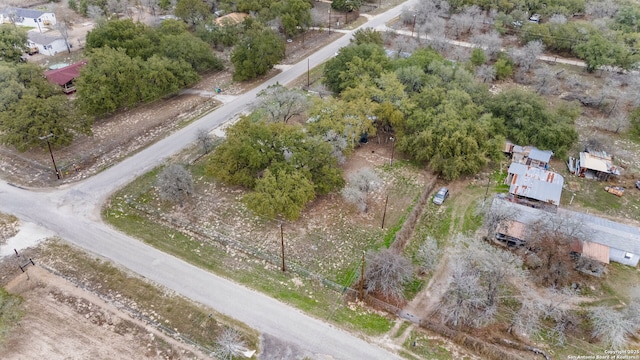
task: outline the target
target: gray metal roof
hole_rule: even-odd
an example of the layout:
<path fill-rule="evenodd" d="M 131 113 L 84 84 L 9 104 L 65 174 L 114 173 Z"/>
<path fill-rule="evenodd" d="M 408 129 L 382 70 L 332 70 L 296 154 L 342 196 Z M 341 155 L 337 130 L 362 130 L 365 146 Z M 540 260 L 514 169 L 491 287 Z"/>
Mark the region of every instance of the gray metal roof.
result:
<path fill-rule="evenodd" d="M 57 40 L 63 39 L 64 38 L 60 35 L 49 35 L 45 33 L 41 33 L 32 31 L 28 31 L 28 39 L 32 42 L 36 44 L 44 45 L 48 45 Z"/>
<path fill-rule="evenodd" d="M 557 205 L 560 203 L 560 199 L 564 182 L 564 178 L 560 174 L 542 169 L 514 162 L 510 166 L 508 170 L 508 174 L 513 174 L 510 184 L 510 193 L 516 195 L 525 197 Z"/>
<path fill-rule="evenodd" d="M 17 8 L 8 8 L 1 12 L 4 13 L 2 14 L 8 15 L 13 12 L 15 12 L 16 16 L 26 18 L 31 18 L 36 19 L 46 13 L 43 11 L 31 9 Z"/>
<path fill-rule="evenodd" d="M 640 255 L 640 228 L 616 222 L 592 215 L 563 209 L 558 209 L 556 214 L 550 213 L 546 211 L 522 205 L 497 197 L 492 201 L 492 208 L 497 207 L 502 207 L 507 209 L 511 213 L 516 214 L 516 220 L 528 225 L 532 224 L 549 216 L 566 216 L 576 220 L 583 224 L 589 235 L 588 241 L 638 255 Z"/>
<path fill-rule="evenodd" d="M 553 154 L 553 152 L 548 150 L 540 150 L 534 147 L 532 147 L 528 156 L 529 159 L 537 160 L 542 162 L 547 163 L 549 162 L 551 157 Z"/>

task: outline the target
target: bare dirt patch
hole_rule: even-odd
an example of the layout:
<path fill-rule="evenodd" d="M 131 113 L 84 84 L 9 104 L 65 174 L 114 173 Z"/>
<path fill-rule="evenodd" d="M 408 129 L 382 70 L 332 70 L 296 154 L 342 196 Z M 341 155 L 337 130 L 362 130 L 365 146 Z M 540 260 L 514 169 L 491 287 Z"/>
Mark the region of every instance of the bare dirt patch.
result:
<path fill-rule="evenodd" d="M 139 321 L 126 316 L 112 305 L 106 303 L 94 295 L 79 288 L 37 266 L 17 276 L 7 284 L 6 289 L 23 297 L 25 315 L 6 340 L 0 350 L 0 359 L 67 359 L 71 358 L 92 359 L 136 358 L 159 359 L 199 359 L 204 357 L 195 353 L 184 345 Z"/>

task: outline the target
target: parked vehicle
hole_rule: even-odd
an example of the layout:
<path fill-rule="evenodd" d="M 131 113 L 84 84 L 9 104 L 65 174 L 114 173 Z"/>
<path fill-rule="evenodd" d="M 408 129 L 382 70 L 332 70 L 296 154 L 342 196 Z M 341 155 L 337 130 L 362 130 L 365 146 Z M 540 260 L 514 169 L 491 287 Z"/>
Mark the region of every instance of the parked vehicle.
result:
<path fill-rule="evenodd" d="M 449 194 L 449 190 L 445 187 L 441 187 L 438 191 L 434 196 L 433 200 L 433 204 L 440 205 L 448 198 Z"/>

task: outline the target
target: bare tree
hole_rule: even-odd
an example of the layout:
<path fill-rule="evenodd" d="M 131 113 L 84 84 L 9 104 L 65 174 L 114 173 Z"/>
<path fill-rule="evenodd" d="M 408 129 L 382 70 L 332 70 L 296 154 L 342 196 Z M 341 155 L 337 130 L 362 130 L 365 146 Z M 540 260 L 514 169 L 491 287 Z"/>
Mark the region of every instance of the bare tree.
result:
<path fill-rule="evenodd" d="M 144 3 L 145 5 L 149 10 L 151 14 L 151 15 L 155 17 L 157 15 L 157 11 L 159 8 L 159 0 L 144 0 Z"/>
<path fill-rule="evenodd" d="M 212 150 L 213 146 L 213 138 L 209 132 L 205 129 L 201 128 L 197 130 L 196 138 L 198 143 L 201 147 L 204 154 L 208 153 Z"/>
<path fill-rule="evenodd" d="M 524 255 L 524 261 L 533 276 L 541 285 L 559 289 L 571 284 L 575 279 L 577 275 L 575 263 L 571 256 L 573 242 L 591 241 L 591 235 L 586 231 L 583 223 L 568 216 L 561 216 L 553 214 L 532 224 L 527 230 L 527 244 Z"/>
<path fill-rule="evenodd" d="M 348 146 L 348 142 L 346 137 L 338 134 L 334 130 L 330 130 L 323 136 L 323 140 L 329 143 L 332 147 L 332 156 L 336 158 L 339 165 L 343 165 L 346 161 L 346 157 L 344 153 Z"/>
<path fill-rule="evenodd" d="M 417 252 L 416 257 L 420 265 L 422 273 L 425 273 L 433 271 L 439 262 L 442 251 L 438 247 L 436 239 L 431 237 L 427 237 L 423 243 L 419 247 Z"/>
<path fill-rule="evenodd" d="M 341 194 L 346 201 L 355 205 L 362 212 L 367 212 L 367 194 L 380 186 L 382 181 L 373 169 L 365 168 L 350 176 L 349 177 L 349 184 L 342 190 Z"/>
<path fill-rule="evenodd" d="M 365 268 L 364 277 L 365 291 L 370 294 L 375 293 L 393 300 L 399 301 L 404 299 L 404 285 L 412 280 L 413 270 L 410 261 L 401 255 L 395 253 L 389 249 L 385 249 L 377 253 L 369 253 L 369 258 Z"/>
<path fill-rule="evenodd" d="M 565 24 L 567 21 L 567 17 L 561 14 L 553 14 L 549 19 L 549 23 L 554 24 Z"/>
<path fill-rule="evenodd" d="M 261 99 L 258 106 L 266 111 L 267 116 L 270 121 L 275 122 L 282 121 L 286 124 L 293 116 L 300 115 L 309 108 L 309 101 L 306 95 L 301 91 L 293 89 L 289 89 L 277 83 L 261 91 L 257 96 Z"/>
<path fill-rule="evenodd" d="M 221 332 L 217 335 L 216 340 L 217 347 L 214 353 L 218 359 L 232 360 L 235 357 L 240 357 L 247 350 L 246 345 L 241 333 L 237 330 L 229 327 L 224 327 Z"/>
<path fill-rule="evenodd" d="M 614 18 L 618 11 L 620 7 L 619 2 L 612 0 L 591 0 L 586 5 L 586 14 L 596 18 Z"/>
<path fill-rule="evenodd" d="M 58 30 L 62 37 L 69 53 L 71 52 L 71 47 L 69 43 L 69 30 L 67 20 L 62 19 L 57 21 L 56 25 L 54 26 L 56 30 Z"/>
<path fill-rule="evenodd" d="M 535 295 L 528 296 L 527 294 L 523 294 L 521 306 L 512 319 L 508 332 L 513 332 L 521 336 L 529 337 L 540 332 L 541 328 L 541 318 L 544 312 L 543 304 L 535 300 L 536 299 Z"/>
<path fill-rule="evenodd" d="M 160 197 L 164 200 L 175 202 L 179 202 L 181 207 L 185 198 L 193 193 L 193 179 L 191 174 L 184 166 L 177 164 L 172 164 L 166 168 L 158 175 L 157 182 L 157 186 Z"/>
<path fill-rule="evenodd" d="M 549 95 L 556 94 L 560 93 L 560 83 L 557 78 L 557 72 L 553 69 L 547 66 L 543 66 L 534 70 L 534 82 L 536 89 L 536 93 L 543 95 Z"/>
<path fill-rule="evenodd" d="M 127 0 L 107 0 L 106 5 L 106 10 L 110 16 L 114 14 L 119 15 L 117 14 L 122 14 L 126 13 L 127 7 Z"/>
<path fill-rule="evenodd" d="M 471 40 L 474 44 L 482 48 L 485 52 L 489 58 L 494 58 L 501 52 L 502 46 L 502 39 L 499 33 L 494 30 L 494 31 L 473 36 Z"/>
<path fill-rule="evenodd" d="M 87 13 L 88 17 L 97 21 L 102 21 L 103 18 L 104 20 L 105 14 L 102 8 L 98 6 L 93 5 L 89 5 L 87 9 Z"/>
<path fill-rule="evenodd" d="M 542 53 L 544 50 L 544 46 L 542 42 L 538 41 L 531 41 L 521 48 L 512 48 L 509 52 L 510 56 L 516 65 L 523 69 L 527 71 L 534 65 L 537 59 Z"/>
<path fill-rule="evenodd" d="M 472 15 L 464 13 L 461 13 L 452 15 L 448 23 L 448 31 L 449 35 L 455 38 L 458 38 L 463 35 L 471 33 L 474 28 L 474 19 Z"/>
<path fill-rule="evenodd" d="M 375 171 L 370 168 L 363 168 L 354 174 L 349 177 L 350 185 L 355 187 L 364 193 L 368 193 L 376 189 L 380 186 L 382 182 L 380 178 Z"/>
<path fill-rule="evenodd" d="M 593 327 L 592 336 L 600 339 L 605 345 L 614 349 L 620 349 L 624 348 L 628 341 L 627 337 L 635 332 L 634 329 L 634 325 L 627 317 L 624 313 L 608 307 L 600 306 L 590 311 L 590 319 Z"/>
<path fill-rule="evenodd" d="M 367 208 L 367 201 L 366 194 L 354 187 L 348 186 L 341 189 L 341 194 L 345 201 L 354 205 L 355 205 L 360 212 L 366 212 Z"/>
<path fill-rule="evenodd" d="M 479 319 L 476 315 L 482 312 L 484 301 L 484 292 L 482 288 L 479 274 L 469 267 L 467 262 L 456 261 L 451 263 L 452 267 L 450 281 L 446 292 L 440 301 L 440 305 L 437 310 L 444 322 L 456 327 L 463 324 L 470 325 L 478 325 L 475 320 Z"/>
<path fill-rule="evenodd" d="M 494 66 L 493 66 L 485 64 L 478 66 L 476 70 L 476 77 L 480 79 L 484 82 L 493 82 L 496 78 L 496 71 Z"/>
<path fill-rule="evenodd" d="M 435 37 L 443 37 L 445 34 L 446 25 L 446 21 L 439 17 L 430 17 L 428 21 L 422 24 L 416 26 L 416 32 L 419 36 L 420 31 L 421 32 L 428 36 Z"/>
<path fill-rule="evenodd" d="M 457 259 L 453 263 L 452 274 L 447 292 L 441 299 L 440 313 L 444 320 L 455 326 L 463 325 L 479 327 L 494 319 L 497 309 L 497 300 L 503 291 L 508 278 L 519 279 L 515 281 L 523 281 L 527 275 L 521 270 L 522 262 L 518 257 L 505 250 L 493 246 L 488 243 L 472 238 L 457 236 L 456 241 L 457 246 L 452 255 Z"/>

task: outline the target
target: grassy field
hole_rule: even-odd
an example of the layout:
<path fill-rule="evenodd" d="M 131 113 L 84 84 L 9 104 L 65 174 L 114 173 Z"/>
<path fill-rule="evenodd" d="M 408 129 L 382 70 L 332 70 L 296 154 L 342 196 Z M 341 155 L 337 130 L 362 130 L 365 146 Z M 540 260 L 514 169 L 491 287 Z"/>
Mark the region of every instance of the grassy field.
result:
<path fill-rule="evenodd" d="M 166 224 L 160 224 L 151 219 L 149 214 L 139 210 L 140 204 L 156 209 L 161 213 L 170 211 L 165 204 L 158 202 L 151 188 L 159 168 L 137 179 L 117 193 L 103 211 L 104 218 L 113 225 L 157 248 L 215 273 L 239 282 L 299 308 L 316 316 L 369 335 L 380 335 L 389 330 L 392 324 L 388 317 L 378 313 L 366 311 L 362 308 L 345 306 L 341 296 L 336 296 L 336 291 L 326 287 L 317 276 L 308 277 L 298 272 L 281 272 L 279 268 L 279 247 L 274 248 L 275 252 L 261 259 L 237 249 L 232 250 L 215 242 L 185 234 Z M 319 260 L 302 262 L 299 258 L 293 258 L 296 262 L 343 286 L 352 284 L 358 273 L 362 249 L 384 247 L 384 239 L 389 238 L 402 223 L 403 215 L 408 209 L 398 209 L 390 219 L 397 219 L 395 226 L 383 230 L 378 228 L 356 227 L 344 221 L 336 221 L 328 228 L 320 228 L 295 236 L 292 240 L 287 234 L 287 242 L 294 242 L 287 246 L 287 252 L 296 252 L 288 248 L 297 246 L 295 238 L 306 237 L 302 246 L 312 245 L 322 251 Z M 407 176 L 399 180 L 404 195 L 412 198 L 420 188 L 412 184 Z M 352 250 L 338 253 L 331 247 L 324 248 L 327 238 Z M 216 222 L 216 231 L 234 234 L 233 230 L 224 230 L 227 221 Z M 198 178 L 204 175 L 202 165 L 192 167 L 194 177 Z M 217 215 L 235 217 L 239 214 L 227 207 L 224 214 Z M 256 226 L 269 226 L 268 222 L 247 219 L 244 223 L 256 222 Z M 207 187 L 200 183 L 195 186 L 201 190 Z M 421 284 L 414 284 L 413 291 L 417 290 Z M 287 260 L 287 266 L 291 268 L 291 260 Z M 130 205 L 135 202 L 136 208 Z"/>
<path fill-rule="evenodd" d="M 21 305 L 23 300 L 19 296 L 10 294 L 3 288 L 0 287 L 0 343 L 1 345 L 6 335 L 9 334 L 10 330 L 18 324 L 23 313 Z"/>

